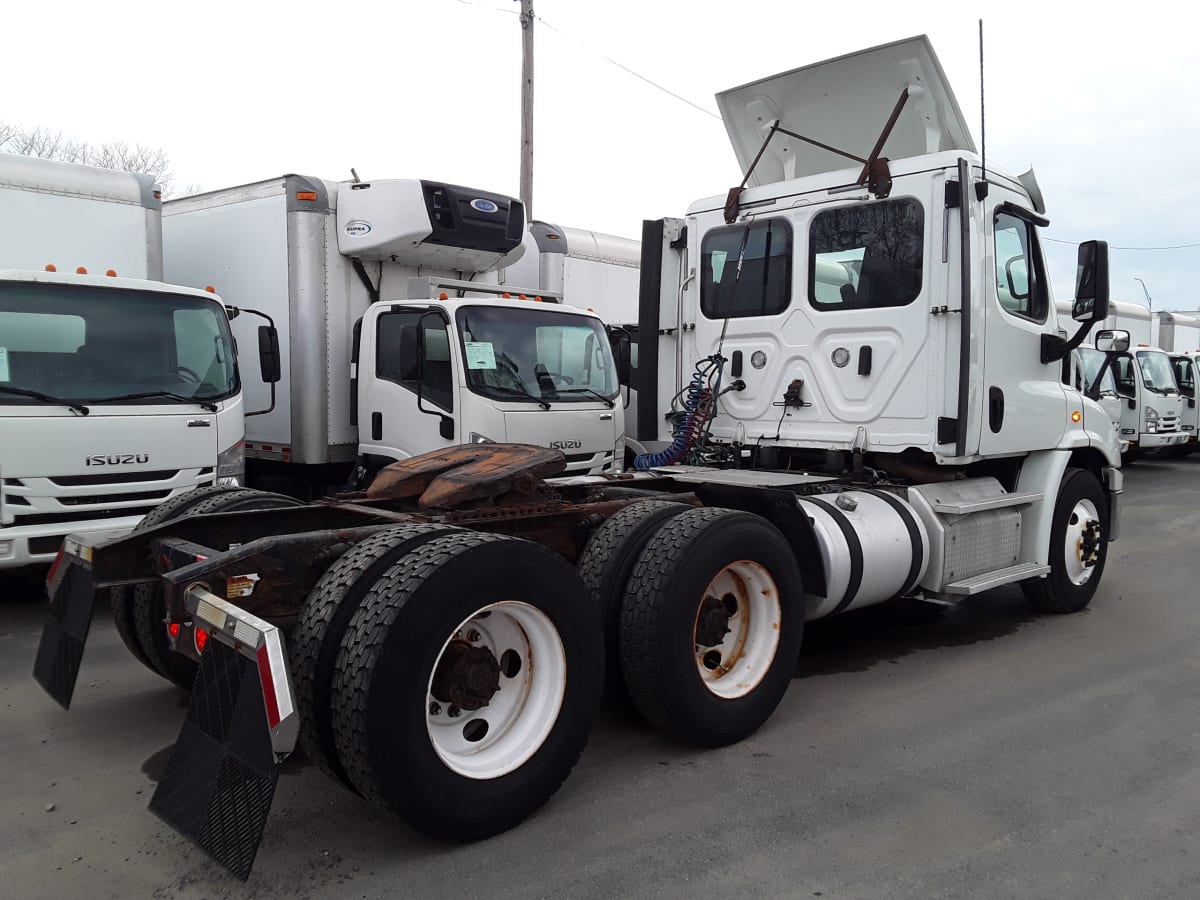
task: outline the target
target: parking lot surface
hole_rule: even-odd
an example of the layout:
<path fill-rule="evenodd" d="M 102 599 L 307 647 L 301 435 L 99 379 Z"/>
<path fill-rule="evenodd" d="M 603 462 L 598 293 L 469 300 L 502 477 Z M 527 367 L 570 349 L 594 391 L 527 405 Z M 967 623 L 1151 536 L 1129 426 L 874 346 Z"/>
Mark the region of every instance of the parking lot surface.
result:
<path fill-rule="evenodd" d="M 1200 897 L 1200 457 L 1164 463 L 1142 462 L 1127 470 L 1122 539 L 1111 547 L 1107 571 L 1091 610 L 1071 617 L 1034 616 L 1017 589 L 1003 589 L 970 599 L 932 625 L 903 624 L 884 610 L 868 610 L 809 627 L 797 675 L 777 713 L 758 734 L 735 746 L 706 752 L 672 744 L 618 708 L 605 709 L 574 776 L 543 810 L 509 833 L 471 846 L 444 846 L 412 832 L 342 789 L 298 757 L 285 764 L 261 850 L 249 883 L 238 883 L 145 809 L 185 713 L 185 699 L 129 656 L 106 616 L 98 613 L 71 712 L 61 711 L 29 677 L 44 612 L 36 583 L 0 578 L 0 895 L 25 898 L 118 897 L 680 897 Z"/>

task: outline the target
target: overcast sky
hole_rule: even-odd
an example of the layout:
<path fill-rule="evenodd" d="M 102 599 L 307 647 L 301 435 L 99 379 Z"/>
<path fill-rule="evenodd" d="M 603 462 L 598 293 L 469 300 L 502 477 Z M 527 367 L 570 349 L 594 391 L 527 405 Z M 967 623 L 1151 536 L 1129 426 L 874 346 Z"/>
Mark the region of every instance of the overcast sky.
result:
<path fill-rule="evenodd" d="M 1200 142 L 1200 110 L 1194 86 L 1200 48 L 1174 4 L 1126 4 L 1122 15 L 1049 3 L 810 3 L 793 0 L 537 0 L 534 217 L 566 225 L 638 237 L 642 219 L 683 214 L 691 200 L 724 192 L 741 178 L 712 97 L 720 90 L 843 53 L 921 33 L 928 34 L 979 142 L 977 18 L 985 17 L 988 159 L 1015 173 L 1035 165 L 1053 223 L 1044 236 L 1061 241 L 1106 238 L 1114 248 L 1200 244 L 1200 182 L 1193 157 Z M 448 181 L 516 195 L 519 187 L 520 32 L 514 0 L 394 0 L 388 3 L 326 3 L 208 0 L 203 5 L 154 2 L 66 3 L 8 3 L 0 119 L 97 141 L 130 141 L 164 148 L 178 182 L 213 189 L 293 172 L 343 180 L 353 165 L 364 179 L 417 177 Z M 1179 250 L 1111 251 L 1113 298 L 1142 301 L 1141 277 L 1159 309 L 1200 308 L 1193 285 L 1200 247 Z M 1071 297 L 1075 249 L 1067 243 L 1049 243 L 1048 252 L 1057 298 Z M 707 114 L 611 64 L 605 55 L 714 114 Z"/>

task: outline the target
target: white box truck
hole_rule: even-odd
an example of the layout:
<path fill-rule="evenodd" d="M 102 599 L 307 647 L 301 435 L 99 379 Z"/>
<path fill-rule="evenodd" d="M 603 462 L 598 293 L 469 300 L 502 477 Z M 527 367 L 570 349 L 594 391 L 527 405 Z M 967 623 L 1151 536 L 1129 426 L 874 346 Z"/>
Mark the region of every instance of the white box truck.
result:
<path fill-rule="evenodd" d="M 274 179 L 167 202 L 163 226 L 167 277 L 184 285 L 216 285 L 230 303 L 256 307 L 271 317 L 279 332 L 282 379 L 277 386 L 248 383 L 250 402 L 271 411 L 246 419 L 247 476 L 251 484 L 308 498 L 344 486 L 354 470 L 362 481 L 388 463 L 459 443 L 522 442 L 564 450 L 572 473 L 601 473 L 622 464 L 623 418 L 616 367 L 603 324 L 596 315 L 558 303 L 561 293 L 496 284 L 495 269 L 515 263 L 524 251 L 526 223 L 521 202 L 498 194 L 429 181 L 403 180 L 345 183 L 287 174 Z M 234 334 L 244 346 L 249 338 L 235 321 Z"/>
<path fill-rule="evenodd" d="M 225 309 L 215 294 L 162 283 L 161 195 L 149 176 L 0 153 L 0 569 L 51 562 L 67 533 L 94 535 L 130 531 L 150 508 L 187 489 L 221 480 L 234 484 L 242 475 L 243 414 L 241 384 Z"/>
<path fill-rule="evenodd" d="M 644 230 L 639 322 L 649 330 L 640 346 L 640 420 L 667 448 L 632 473 L 551 478 L 566 462 L 549 448 L 463 446 L 393 463 L 362 493 L 292 508 L 162 517 L 156 529 L 103 545 L 67 545 L 51 582 L 52 602 L 34 674 L 60 704 L 69 704 L 83 644 L 78 632 L 98 587 L 135 581 L 163 593 L 168 626 L 208 637 L 180 642 L 179 653 L 201 660 L 189 715 L 150 805 L 154 812 L 244 879 L 251 871 L 283 760 L 299 742 L 323 770 L 430 835 L 456 841 L 481 839 L 517 824 L 552 796 L 580 756 L 607 677 L 649 723 L 680 742 L 724 746 L 750 735 L 772 714 L 787 690 L 821 688 L 793 681 L 806 621 L 873 604 L 924 597 L 949 602 L 1018 582 L 1038 611 L 1071 614 L 1088 606 L 1100 586 L 1123 492 L 1116 433 L 1105 410 L 1061 378 L 1062 363 L 1108 310 L 1107 247 L 1098 241 L 1081 245 L 1071 337 L 1060 338 L 1036 228 L 1045 221 L 1035 182 L 983 166 L 927 39 L 916 38 L 781 75 L 720 95 L 720 106 L 751 186 L 694 204 L 686 219 L 652 221 Z M 868 162 L 853 168 L 788 136 L 799 130 Z M 1105 354 L 1128 349 L 1128 332 L 1105 331 L 1093 343 Z M 684 417 L 663 419 L 683 381 Z"/>

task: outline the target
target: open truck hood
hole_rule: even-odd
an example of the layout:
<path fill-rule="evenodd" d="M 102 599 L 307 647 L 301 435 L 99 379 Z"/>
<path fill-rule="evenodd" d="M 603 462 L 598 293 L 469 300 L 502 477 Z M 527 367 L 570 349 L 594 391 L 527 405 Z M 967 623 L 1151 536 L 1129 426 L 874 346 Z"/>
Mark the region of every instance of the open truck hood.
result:
<path fill-rule="evenodd" d="M 909 98 L 881 154 L 895 160 L 948 150 L 976 151 L 970 131 L 928 38 L 922 35 L 810 65 L 718 93 L 717 103 L 742 171 L 746 172 L 776 119 L 781 127 L 865 159 L 869 156 L 903 89 L 909 88 Z M 853 160 L 779 133 L 768 146 L 747 184 L 755 186 L 853 167 Z"/>

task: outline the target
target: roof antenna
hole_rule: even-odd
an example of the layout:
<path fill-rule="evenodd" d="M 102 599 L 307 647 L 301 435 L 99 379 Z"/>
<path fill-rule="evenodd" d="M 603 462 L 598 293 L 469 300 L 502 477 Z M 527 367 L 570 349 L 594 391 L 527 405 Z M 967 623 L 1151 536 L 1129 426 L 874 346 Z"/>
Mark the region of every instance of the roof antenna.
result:
<path fill-rule="evenodd" d="M 986 133 L 984 95 L 984 51 L 983 22 L 982 17 L 979 21 L 979 50 L 980 72 L 980 106 L 981 128 L 981 181 L 976 184 L 976 191 L 977 199 L 981 201 L 988 196 L 988 187 L 986 165 Z"/>
<path fill-rule="evenodd" d="M 350 171 L 352 176 L 353 182 L 356 184 L 361 183 L 361 180 L 357 173 L 355 168 L 351 167 Z"/>

